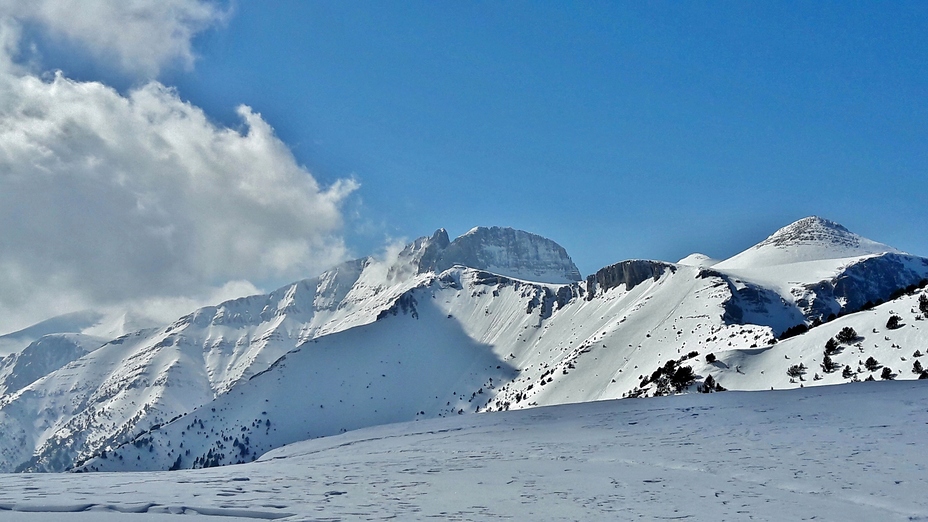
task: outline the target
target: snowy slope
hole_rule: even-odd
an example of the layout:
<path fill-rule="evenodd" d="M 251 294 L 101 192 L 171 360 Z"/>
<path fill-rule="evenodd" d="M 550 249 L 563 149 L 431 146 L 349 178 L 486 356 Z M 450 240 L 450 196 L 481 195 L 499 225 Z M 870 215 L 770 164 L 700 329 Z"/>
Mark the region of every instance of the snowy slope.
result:
<path fill-rule="evenodd" d="M 32 343 L 47 335 L 56 334 L 82 334 L 88 336 L 101 338 L 108 340 L 143 329 L 160 326 L 150 319 L 127 311 L 114 309 L 86 310 L 56 316 L 21 330 L 0 336 L 0 357 L 18 353 Z"/>
<path fill-rule="evenodd" d="M 856 352 L 898 370 L 914 356 L 895 348 L 897 337 L 868 333 L 888 319 L 889 309 L 918 310 L 917 284 L 928 276 L 928 261 L 879 246 L 825 220 L 811 218 L 785 228 L 746 252 L 711 267 L 707 256 L 691 256 L 679 264 L 635 259 L 606 267 L 579 283 L 568 255 L 552 241 L 511 229 L 475 229 L 452 242 L 443 229 L 417 240 L 389 260 L 364 259 L 342 265 L 315 279 L 298 282 L 265 296 L 254 296 L 202 309 L 166 327 L 118 339 L 0 401 L 0 449 L 1 465 L 7 469 L 64 470 L 77 463 L 84 469 L 160 469 L 246 462 L 264 451 L 291 442 L 389 422 L 489 411 L 697 390 L 709 376 L 728 389 L 764 389 L 847 382 L 842 370 L 813 378 L 826 341 L 840 324 L 853 325 L 866 341 Z M 904 317 L 908 344 L 928 337 L 912 312 Z M 821 323 L 808 334 L 776 342 L 790 326 Z M 837 364 L 851 365 L 850 345 L 833 357 Z M 785 371 L 801 361 L 810 371 L 796 378 Z M 688 366 L 694 374 L 678 383 L 672 378 Z M 897 371 L 897 378 L 915 379 L 919 374 Z"/>
<path fill-rule="evenodd" d="M 6 435 L 0 441 L 0 469 L 66 470 L 76 457 L 122 441 L 199 406 L 228 390 L 235 382 L 263 370 L 298 343 L 312 338 L 318 331 L 329 332 L 373 321 L 379 309 L 389 306 L 403 288 L 376 287 L 377 294 L 354 302 L 350 291 L 338 304 L 332 303 L 344 290 L 343 277 L 354 284 L 359 271 L 352 271 L 353 266 L 342 266 L 315 280 L 300 281 L 267 295 L 243 298 L 199 310 L 164 328 L 141 331 L 116 339 L 9 396 L 0 397 L 0 431 Z M 372 288 L 353 285 L 352 290 L 370 292 Z"/>
<path fill-rule="evenodd" d="M 694 389 L 710 375 L 729 389 L 793 388 L 805 384 L 830 384 L 854 380 L 835 371 L 813 381 L 813 372 L 796 382 L 786 373 L 789 366 L 805 361 L 806 366 L 820 365 L 825 341 L 847 323 L 869 328 L 873 320 L 880 321 L 886 307 L 917 305 L 916 296 L 906 296 L 873 311 L 851 315 L 813 329 L 810 333 L 775 344 L 772 327 L 726 323 L 725 304 L 734 298 L 724 280 L 701 274 L 699 268 L 667 265 L 662 272 L 626 290 L 626 283 L 591 297 L 579 285 L 549 286 L 514 280 L 471 269 L 452 269 L 404 295 L 394 310 L 373 324 L 320 338 L 287 355 L 280 363 L 192 413 L 115 450 L 107 459 L 91 459 L 83 470 L 144 470 L 247 462 L 268 449 L 306 438 L 324 436 L 369 425 L 454 414 L 651 395 L 658 391 L 656 381 L 642 386 L 642 380 L 671 360 L 695 369 Z M 915 324 L 873 340 L 877 346 L 859 351 L 863 360 L 872 355 L 899 369 L 908 352 L 894 347 L 893 340 L 928 339 L 914 313 L 909 315 Z M 916 379 L 919 374 L 898 372 L 897 379 Z M 718 357 L 711 365 L 704 357 L 711 352 Z M 848 357 L 835 354 L 838 365 Z"/>
<path fill-rule="evenodd" d="M 64 470 L 80 459 L 130 439 L 224 394 L 237 383 L 263 371 L 284 354 L 311 339 L 371 323 L 410 289 L 436 276 L 431 267 L 437 263 L 456 265 L 469 259 L 480 265 L 494 264 L 516 274 L 536 267 L 546 275 L 553 270 L 565 277 L 580 275 L 562 248 L 554 242 L 529 233 L 493 227 L 476 229 L 450 243 L 444 230 L 415 241 L 395 257 L 381 260 L 370 258 L 345 263 L 313 279 L 294 283 L 267 295 L 251 296 L 198 310 L 163 328 L 142 331 L 115 339 L 97 351 L 0 400 L 0 431 L 9 435 L 0 440 L 0 469 Z"/>
<path fill-rule="evenodd" d="M 80 478 L 57 474 L 0 474 L 0 518 L 17 522 L 44 522 L 52 520 L 174 521 L 198 514 L 197 520 L 344 520 L 392 518 L 402 520 L 734 520 L 907 521 L 928 519 L 925 428 L 928 385 L 913 381 L 870 383 L 758 393 L 730 393 L 588 403 L 379 426 L 286 446 L 248 465 L 158 473 L 96 473 Z"/>
<path fill-rule="evenodd" d="M 30 344 L 21 351 L 0 359 L 0 396 L 6 394 L 13 393 L 52 372 L 98 348 L 106 342 L 105 338 L 73 333 L 74 334 L 49 334 Z"/>
<path fill-rule="evenodd" d="M 837 223 L 817 217 L 808 217 L 800 220 L 779 230 L 760 243 L 730 258 L 712 266 L 712 270 L 725 274 L 734 279 L 773 290 L 786 300 L 800 308 L 807 319 L 825 321 L 829 316 L 856 312 L 868 304 L 877 304 L 886 300 L 893 291 L 915 284 L 928 277 L 928 260 L 906 254 L 886 245 L 856 235 Z"/>
<path fill-rule="evenodd" d="M 0 357 L 11 355 L 19 352 L 45 335 L 61 333 L 80 333 L 99 324 L 104 318 L 104 314 L 96 311 L 81 311 L 54 317 L 40 322 L 27 328 L 0 336 Z"/>

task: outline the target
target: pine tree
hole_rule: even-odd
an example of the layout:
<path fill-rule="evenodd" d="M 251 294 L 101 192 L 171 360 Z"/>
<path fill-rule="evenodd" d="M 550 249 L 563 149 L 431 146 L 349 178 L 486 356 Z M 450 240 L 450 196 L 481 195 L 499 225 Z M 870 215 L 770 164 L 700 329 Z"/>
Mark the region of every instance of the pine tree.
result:
<path fill-rule="evenodd" d="M 847 326 L 842 329 L 836 337 L 837 341 L 844 344 L 849 344 L 858 339 L 858 335 L 856 331 L 851 327 Z"/>
<path fill-rule="evenodd" d="M 882 372 L 881 375 L 881 379 L 887 380 L 891 380 L 893 379 L 892 370 L 888 367 L 884 367 Z"/>
<path fill-rule="evenodd" d="M 715 386 L 715 379 L 710 375 L 707 376 L 699 390 L 703 393 L 713 393 Z"/>
<path fill-rule="evenodd" d="M 677 392 L 681 391 L 686 387 L 693 383 L 696 378 L 691 366 L 679 366 L 676 370 L 670 380 L 670 383 Z"/>
<path fill-rule="evenodd" d="M 787 375 L 791 377 L 802 377 L 802 375 L 806 373 L 806 367 L 801 363 L 797 365 L 791 365 L 787 371 Z"/>
<path fill-rule="evenodd" d="M 842 377 L 845 378 L 851 378 L 853 375 L 853 373 L 850 366 L 846 365 L 842 373 Z"/>
<path fill-rule="evenodd" d="M 830 373 L 838 369 L 839 365 L 835 362 L 832 359 L 829 355 L 825 355 L 822 362 L 821 367 L 826 373 Z"/>
<path fill-rule="evenodd" d="M 874 371 L 880 367 L 880 366 L 878 362 L 875 358 L 871 356 L 865 362 L 865 366 L 868 371 Z"/>
<path fill-rule="evenodd" d="M 837 353 L 839 345 L 837 341 L 833 338 L 831 338 L 826 342 L 825 349 L 825 355 L 833 355 Z"/>
<path fill-rule="evenodd" d="M 920 375 L 924 370 L 920 361 L 916 360 L 913 365 L 912 372 L 912 373 Z"/>
<path fill-rule="evenodd" d="M 919 309 L 922 313 L 927 314 L 928 314 L 928 295 L 924 294 L 921 294 L 919 298 Z"/>

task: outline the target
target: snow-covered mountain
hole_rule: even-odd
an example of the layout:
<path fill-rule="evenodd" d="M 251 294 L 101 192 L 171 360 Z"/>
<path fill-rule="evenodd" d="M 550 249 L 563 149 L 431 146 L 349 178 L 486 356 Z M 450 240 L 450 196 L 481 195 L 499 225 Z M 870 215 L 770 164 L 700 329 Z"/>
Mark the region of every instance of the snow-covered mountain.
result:
<path fill-rule="evenodd" d="M 197 310 L 165 327 L 139 331 L 115 338 L 93 352 L 24 386 L 0 398 L 0 463 L 0 469 L 64 470 L 76 460 L 131 439 L 154 426 L 186 413 L 231 389 L 235 384 L 267 369 L 280 356 L 312 339 L 367 324 L 395 308 L 409 289 L 435 277 L 434 266 L 457 266 L 465 263 L 530 277 L 579 279 L 579 272 L 562 247 L 551 241 L 526 232 L 496 228 L 476 228 L 451 243 L 444 229 L 412 243 L 394 259 L 378 260 L 371 257 L 345 263 L 313 279 L 298 282 L 266 295 L 248 297 Z"/>
<path fill-rule="evenodd" d="M 17 391 L 50 373 L 83 356 L 104 344 L 107 339 L 81 334 L 48 334 L 31 343 L 23 350 L 0 359 L 0 396 Z"/>
<path fill-rule="evenodd" d="M 898 378 L 915 378 L 916 345 L 927 338 L 918 289 L 928 277 L 928 261 L 856 236 L 839 225 L 819 218 L 807 218 L 791 225 L 744 252 L 720 263 L 698 254 L 675 263 L 633 259 L 603 268 L 583 281 L 566 252 L 554 242 L 526 232 L 497 228 L 476 228 L 451 242 L 443 229 L 413 242 L 392 259 L 361 259 L 262 296 L 249 297 L 198 310 L 167 327 L 137 332 L 114 340 L 0 400 L 0 468 L 36 470 L 120 470 L 198 467 L 250 461 L 265 451 L 292 442 L 385 423 L 478 412 L 706 389 L 763 389 L 846 382 L 882 376 L 882 368 L 866 369 L 871 356 Z M 859 334 L 829 351 L 828 372 L 823 368 L 825 343 L 848 325 Z M 885 323 L 898 314 L 904 327 L 889 329 Z M 799 325 L 812 330 L 793 337 Z"/>

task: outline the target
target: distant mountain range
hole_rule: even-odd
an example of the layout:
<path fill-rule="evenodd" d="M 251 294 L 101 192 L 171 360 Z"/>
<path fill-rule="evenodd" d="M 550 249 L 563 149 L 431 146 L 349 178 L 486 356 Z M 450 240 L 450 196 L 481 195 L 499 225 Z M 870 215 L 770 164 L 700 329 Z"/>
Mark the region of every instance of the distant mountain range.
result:
<path fill-rule="evenodd" d="M 604 268 L 584 280 L 564 249 L 549 239 L 509 228 L 478 227 L 452 241 L 443 229 L 414 241 L 392 259 L 365 258 L 342 264 L 316 278 L 299 281 L 268 294 L 242 298 L 197 310 L 168 325 L 108 338 L 87 331 L 103 319 L 86 316 L 47 322 L 0 341 L 25 343 L 0 363 L 0 471 L 147 470 L 205 467 L 251 461 L 267 451 L 292 442 L 392 422 L 565 403 L 729 389 L 759 390 L 842 383 L 872 378 L 915 379 L 926 376 L 928 336 L 926 328 L 928 260 L 861 237 L 828 220 L 811 216 L 786 226 L 753 247 L 721 262 L 696 253 L 676 263 L 630 259 Z"/>

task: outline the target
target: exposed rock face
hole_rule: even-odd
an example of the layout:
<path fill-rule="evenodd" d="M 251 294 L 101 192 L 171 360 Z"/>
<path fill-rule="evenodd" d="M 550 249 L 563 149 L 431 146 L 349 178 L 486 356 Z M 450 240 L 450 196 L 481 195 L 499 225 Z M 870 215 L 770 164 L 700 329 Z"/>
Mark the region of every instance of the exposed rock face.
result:
<path fill-rule="evenodd" d="M 534 234 L 505 227 L 477 227 L 449 243 L 447 233 L 444 229 L 439 229 L 429 238 L 420 238 L 406 248 L 400 256 L 401 260 L 408 260 L 417 264 L 419 273 L 433 271 L 438 273 L 457 265 L 483 270 L 514 278 L 545 283 L 565 283 L 578 281 L 582 279 L 579 271 L 563 247 L 553 241 Z"/>
<path fill-rule="evenodd" d="M 918 285 L 925 277 L 928 267 L 928 260 L 910 256 L 891 253 L 865 259 L 850 266 L 832 280 L 823 281 L 806 287 L 806 291 L 797 302 L 808 318 L 824 320 L 831 314 L 837 315 L 859 311 L 867 304 L 876 304 L 889 300 L 893 293 L 912 285 Z"/>
<path fill-rule="evenodd" d="M 415 273 L 424 273 L 432 270 L 445 249 L 450 245 L 449 235 L 443 227 L 434 232 L 431 237 L 424 236 L 417 239 L 405 247 L 398 257 L 396 264 L 389 269 L 388 278 L 394 280 L 409 275 L 402 272 L 408 268 L 415 268 Z"/>
<path fill-rule="evenodd" d="M 628 291 L 648 279 L 657 280 L 667 270 L 675 271 L 676 267 L 672 264 L 658 261 L 646 260 L 627 260 L 601 269 L 587 278 L 587 300 L 595 297 L 597 287 L 604 292 L 624 284 Z"/>

